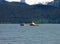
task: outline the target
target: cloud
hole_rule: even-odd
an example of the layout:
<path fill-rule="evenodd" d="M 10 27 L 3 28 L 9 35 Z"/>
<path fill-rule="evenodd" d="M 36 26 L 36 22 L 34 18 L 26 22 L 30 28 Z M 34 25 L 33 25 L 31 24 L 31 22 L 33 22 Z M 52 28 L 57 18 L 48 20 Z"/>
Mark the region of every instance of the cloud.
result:
<path fill-rule="evenodd" d="M 48 2 L 54 1 L 52 0 L 26 0 L 26 3 L 30 5 L 36 4 L 40 3 L 45 4 Z M 5 0 L 11 2 L 13 1 L 18 2 L 22 1 L 20 0 Z"/>
<path fill-rule="evenodd" d="M 20 2 L 20 0 L 5 0 L 9 2 L 15 1 L 16 2 Z"/>

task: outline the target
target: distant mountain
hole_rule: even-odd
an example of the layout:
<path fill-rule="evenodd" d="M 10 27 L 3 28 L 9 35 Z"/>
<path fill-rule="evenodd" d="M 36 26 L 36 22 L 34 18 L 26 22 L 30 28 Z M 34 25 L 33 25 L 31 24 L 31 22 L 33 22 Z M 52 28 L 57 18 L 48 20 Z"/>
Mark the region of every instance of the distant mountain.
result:
<path fill-rule="evenodd" d="M 24 5 L 24 6 L 28 5 L 28 4 L 20 2 L 9 2 L 10 5 L 14 5 L 19 6 Z"/>
<path fill-rule="evenodd" d="M 33 5 L 28 5 L 24 3 L 20 3 L 14 2 L 10 3 L 6 2 L 8 3 L 0 3 L 0 23 L 21 23 L 25 22 L 25 23 L 34 21 L 37 23 L 60 23 L 60 8 L 55 7 L 48 5 L 39 5 L 41 4 Z M 38 22 L 36 22 L 36 21 L 37 21 Z"/>
<path fill-rule="evenodd" d="M 23 5 L 28 5 L 28 4 L 21 2 L 10 2 L 4 1 L 0 1 L 1 4 L 5 4 L 14 5 L 18 6 Z"/>
<path fill-rule="evenodd" d="M 48 5 L 54 6 L 60 8 L 60 0 L 56 0 L 56 1 L 49 2 Z"/>

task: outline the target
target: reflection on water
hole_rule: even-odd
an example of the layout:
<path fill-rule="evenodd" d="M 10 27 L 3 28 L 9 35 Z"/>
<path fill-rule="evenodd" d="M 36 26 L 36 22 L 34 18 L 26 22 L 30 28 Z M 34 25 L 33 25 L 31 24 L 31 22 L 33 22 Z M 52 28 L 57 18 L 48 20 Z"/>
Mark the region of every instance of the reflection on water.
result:
<path fill-rule="evenodd" d="M 38 26 L 32 27 L 34 26 L 21 26 L 18 24 L 0 24 L 0 44 L 60 44 L 60 24 L 41 24 Z"/>

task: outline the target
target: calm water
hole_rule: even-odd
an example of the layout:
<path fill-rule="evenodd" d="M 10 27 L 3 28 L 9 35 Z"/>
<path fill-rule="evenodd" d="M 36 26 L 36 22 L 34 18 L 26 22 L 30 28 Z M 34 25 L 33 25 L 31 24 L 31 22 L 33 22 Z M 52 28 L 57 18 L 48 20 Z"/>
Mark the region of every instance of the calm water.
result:
<path fill-rule="evenodd" d="M 18 24 L 0 24 L 0 44 L 60 44 L 60 24 L 41 24 L 38 26 L 32 27 L 34 26 L 23 26 L 23 27 Z"/>

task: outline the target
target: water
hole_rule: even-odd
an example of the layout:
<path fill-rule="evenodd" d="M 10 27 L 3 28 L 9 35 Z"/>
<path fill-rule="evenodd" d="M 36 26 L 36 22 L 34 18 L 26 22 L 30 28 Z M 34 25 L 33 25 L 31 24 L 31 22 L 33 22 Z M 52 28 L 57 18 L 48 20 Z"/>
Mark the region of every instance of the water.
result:
<path fill-rule="evenodd" d="M 38 26 L 32 27 L 34 26 L 21 26 L 18 24 L 0 24 L 0 44 L 60 44 L 60 24 L 41 24 Z"/>

